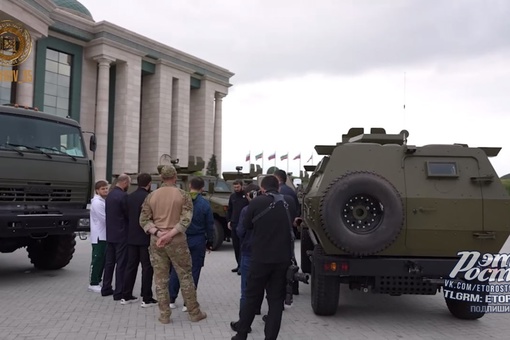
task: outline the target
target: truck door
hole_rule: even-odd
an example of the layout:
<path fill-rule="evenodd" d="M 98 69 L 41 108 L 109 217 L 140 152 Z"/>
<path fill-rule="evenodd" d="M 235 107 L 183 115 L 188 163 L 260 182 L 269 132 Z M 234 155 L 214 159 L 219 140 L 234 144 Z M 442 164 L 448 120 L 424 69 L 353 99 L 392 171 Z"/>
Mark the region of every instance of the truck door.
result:
<path fill-rule="evenodd" d="M 426 243 L 436 242 L 437 249 L 445 249 L 452 248 L 450 243 L 455 242 L 459 244 L 459 249 L 464 246 L 470 246 L 473 239 L 473 232 L 484 230 L 483 221 L 483 205 L 481 184 L 471 179 L 479 176 L 479 168 L 478 161 L 471 157 L 446 157 L 428 156 L 422 153 L 418 155 L 405 158 L 404 163 L 405 168 L 406 198 L 407 234 L 406 245 L 412 248 L 422 248 L 421 244 L 427 238 Z"/>

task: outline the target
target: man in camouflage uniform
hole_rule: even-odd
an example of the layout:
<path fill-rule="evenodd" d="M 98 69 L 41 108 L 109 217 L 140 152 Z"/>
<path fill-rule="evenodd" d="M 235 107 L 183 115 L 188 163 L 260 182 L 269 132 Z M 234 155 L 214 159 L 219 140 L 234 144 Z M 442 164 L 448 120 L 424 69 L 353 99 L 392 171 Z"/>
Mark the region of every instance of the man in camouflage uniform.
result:
<path fill-rule="evenodd" d="M 197 300 L 195 287 L 192 276 L 192 263 L 185 232 L 189 225 L 192 217 L 193 207 L 192 199 L 188 193 L 176 187 L 177 173 L 174 167 L 170 165 L 166 165 L 161 168 L 160 172 L 163 184 L 160 188 L 149 194 L 143 204 L 140 219 L 140 225 L 151 237 L 149 250 L 154 273 L 154 278 L 156 289 L 156 294 L 160 311 L 159 321 L 165 324 L 170 323 L 171 310 L 168 286 L 169 282 L 169 273 L 171 265 L 175 269 L 181 285 L 181 291 L 189 313 L 190 321 L 197 322 L 206 318 L 207 314 L 201 311 Z"/>

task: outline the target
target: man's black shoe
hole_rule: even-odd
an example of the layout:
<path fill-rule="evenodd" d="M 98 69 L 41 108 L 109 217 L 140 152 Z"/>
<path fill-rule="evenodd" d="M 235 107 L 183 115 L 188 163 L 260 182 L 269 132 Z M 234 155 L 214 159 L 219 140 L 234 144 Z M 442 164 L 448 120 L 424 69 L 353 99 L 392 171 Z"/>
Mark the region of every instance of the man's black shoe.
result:
<path fill-rule="evenodd" d="M 104 297 L 113 295 L 113 290 L 105 290 L 103 291 L 102 289 L 101 294 Z"/>
<path fill-rule="evenodd" d="M 240 271 L 239 270 L 239 268 L 237 267 L 231 270 L 233 273 Z"/>
<path fill-rule="evenodd" d="M 237 322 L 232 321 L 230 324 L 232 330 L 236 332 L 239 332 L 237 328 Z M 249 333 L 251 333 L 252 330 L 250 326 L 248 332 Z"/>
<path fill-rule="evenodd" d="M 247 339 L 247 335 L 244 335 L 244 336 L 239 333 L 237 334 L 230 339 L 233 340 L 245 340 Z"/>
<path fill-rule="evenodd" d="M 254 314 L 257 315 L 261 315 L 261 311 L 259 310 Z"/>
<path fill-rule="evenodd" d="M 120 301 L 122 299 L 122 295 L 114 295 L 113 298 L 114 301 Z"/>

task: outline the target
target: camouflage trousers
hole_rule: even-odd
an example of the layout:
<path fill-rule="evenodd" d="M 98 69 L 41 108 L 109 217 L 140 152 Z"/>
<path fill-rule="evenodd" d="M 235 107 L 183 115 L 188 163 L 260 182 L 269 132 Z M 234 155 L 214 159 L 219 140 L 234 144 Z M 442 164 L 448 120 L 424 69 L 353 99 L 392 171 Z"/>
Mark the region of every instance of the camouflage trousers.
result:
<path fill-rule="evenodd" d="M 174 268 L 179 279 L 182 295 L 190 316 L 194 316 L 201 313 L 197 300 L 196 289 L 192 276 L 192 265 L 190 252 L 185 238 L 180 238 L 174 239 L 170 244 L 160 248 L 156 246 L 157 239 L 151 236 L 151 242 L 149 247 L 151 263 L 154 270 L 154 279 L 157 298 L 161 316 L 168 317 L 171 315 L 169 289 L 168 291 L 170 267 Z"/>

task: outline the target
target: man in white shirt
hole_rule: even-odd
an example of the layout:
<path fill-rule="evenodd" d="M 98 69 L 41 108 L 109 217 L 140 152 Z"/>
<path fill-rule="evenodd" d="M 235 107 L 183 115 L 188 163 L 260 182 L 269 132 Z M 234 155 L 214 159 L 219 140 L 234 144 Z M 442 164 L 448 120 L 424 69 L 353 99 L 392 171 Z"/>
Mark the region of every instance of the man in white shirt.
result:
<path fill-rule="evenodd" d="M 100 283 L 102 278 L 105 262 L 105 257 L 107 245 L 106 236 L 106 224 L 105 203 L 105 199 L 108 194 L 108 182 L 101 180 L 95 183 L 95 195 L 91 201 L 90 210 L 90 237 L 92 245 L 92 257 L 88 291 L 100 293 L 101 289 Z"/>

